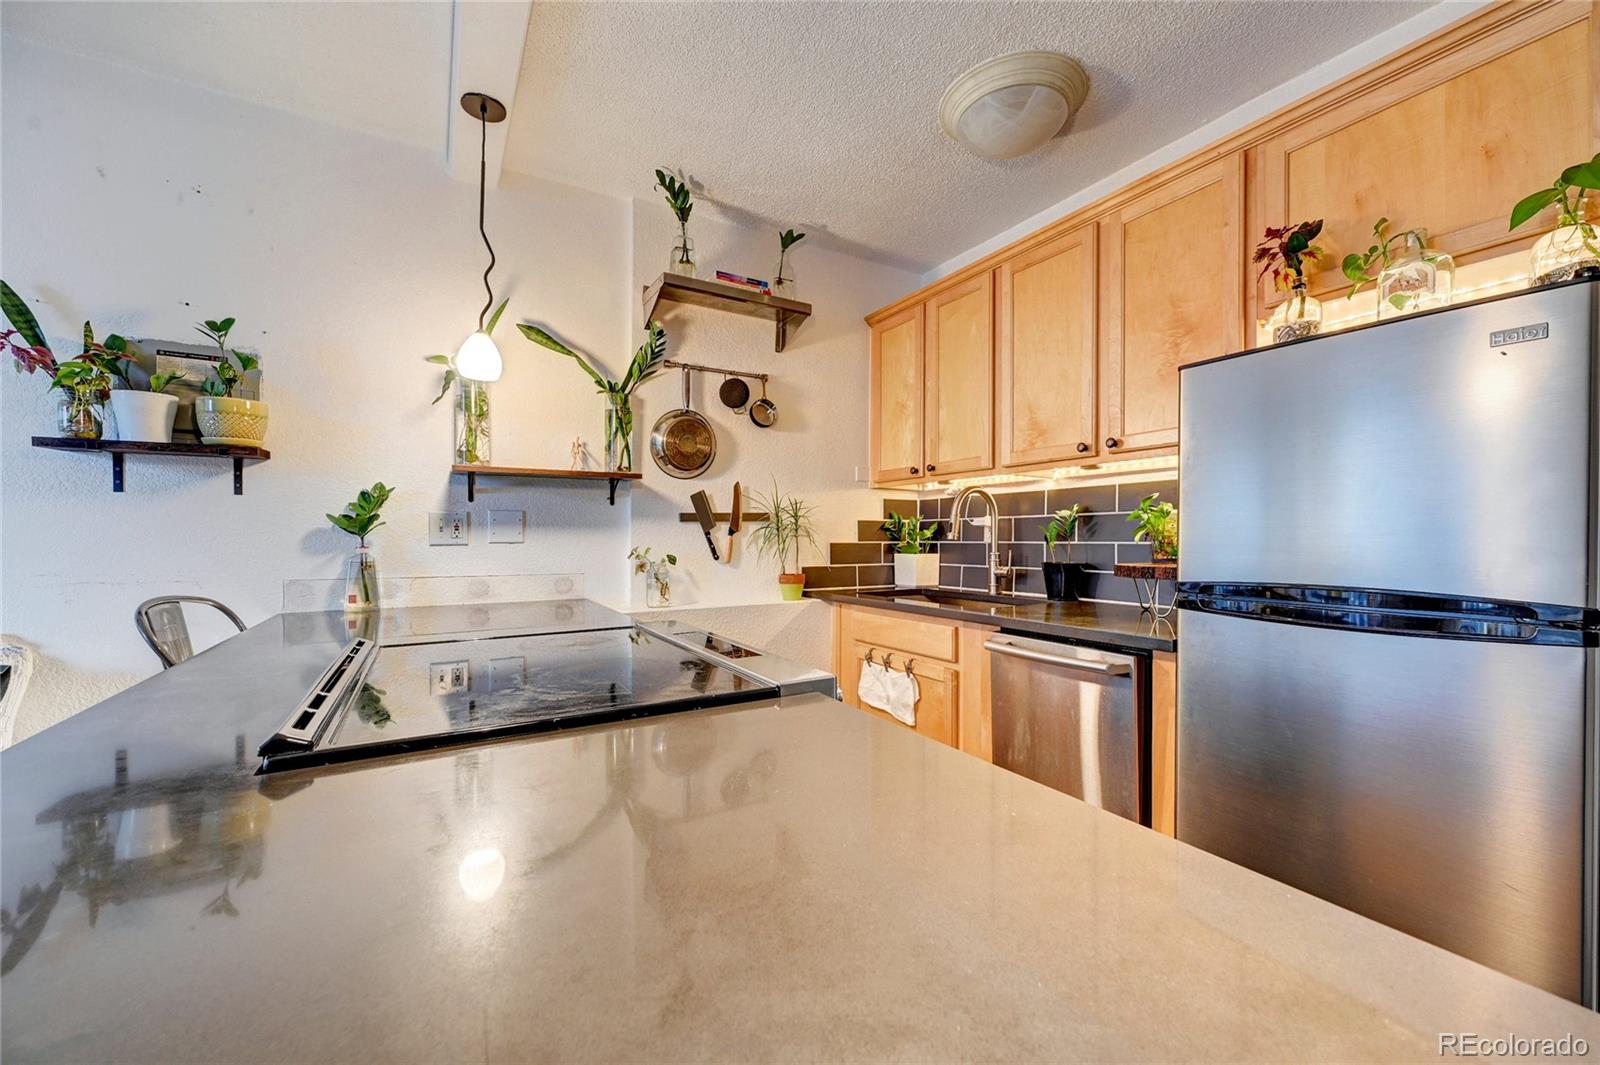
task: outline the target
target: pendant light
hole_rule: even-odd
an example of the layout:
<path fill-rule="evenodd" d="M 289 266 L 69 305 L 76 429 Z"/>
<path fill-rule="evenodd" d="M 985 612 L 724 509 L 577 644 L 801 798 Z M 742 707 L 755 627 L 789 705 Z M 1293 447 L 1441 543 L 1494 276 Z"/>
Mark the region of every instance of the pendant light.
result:
<path fill-rule="evenodd" d="M 493 303 L 493 293 L 488 279 L 497 261 L 485 227 L 486 153 L 487 123 L 504 121 L 506 109 L 498 100 L 484 94 L 468 92 L 462 96 L 460 102 L 463 109 L 480 120 L 481 132 L 480 144 L 479 231 L 489 255 L 489 263 L 483 275 L 487 299 L 479 315 L 478 329 L 467 338 L 458 350 L 454 363 L 457 374 L 463 379 L 482 382 L 495 382 L 502 376 L 503 361 L 499 350 L 484 328 L 485 319 Z"/>

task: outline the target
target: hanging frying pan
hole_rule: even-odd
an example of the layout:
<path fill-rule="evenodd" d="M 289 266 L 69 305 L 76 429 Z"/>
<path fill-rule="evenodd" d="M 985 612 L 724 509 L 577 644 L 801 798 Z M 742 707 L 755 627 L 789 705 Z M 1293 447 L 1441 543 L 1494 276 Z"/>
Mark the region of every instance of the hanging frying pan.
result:
<path fill-rule="evenodd" d="M 738 376 L 732 376 L 724 379 L 719 390 L 719 396 L 724 405 L 737 414 L 745 413 L 750 400 L 750 390 L 748 384 Z"/>
<path fill-rule="evenodd" d="M 716 439 L 712 427 L 705 417 L 692 410 L 690 393 L 691 371 L 683 370 L 683 406 L 660 415 L 652 429 L 650 439 L 651 454 L 658 467 L 674 478 L 689 479 L 700 476 L 710 468 L 716 455 Z"/>
<path fill-rule="evenodd" d="M 778 410 L 775 404 L 767 398 L 765 381 L 762 381 L 762 397 L 754 403 L 750 405 L 748 413 L 750 419 L 756 426 L 764 429 L 772 427 L 777 420 Z"/>

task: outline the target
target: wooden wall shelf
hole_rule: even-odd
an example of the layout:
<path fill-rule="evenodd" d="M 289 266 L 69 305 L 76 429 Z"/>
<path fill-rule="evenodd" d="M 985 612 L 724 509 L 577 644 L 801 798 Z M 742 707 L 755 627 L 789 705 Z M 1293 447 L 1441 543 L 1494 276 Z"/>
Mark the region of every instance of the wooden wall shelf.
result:
<path fill-rule="evenodd" d="M 646 324 L 656 317 L 659 305 L 663 303 L 679 303 L 709 308 L 775 321 L 775 351 L 780 353 L 784 351 L 792 326 L 795 330 L 813 312 L 810 304 L 776 296 L 764 296 L 729 284 L 671 273 L 664 273 L 643 291 L 644 320 Z"/>
<path fill-rule="evenodd" d="M 609 504 L 614 506 L 617 487 L 620 482 L 642 480 L 642 473 L 598 470 L 566 470 L 463 464 L 454 464 L 451 468 L 452 474 L 464 474 L 467 479 L 467 498 L 470 503 L 475 500 L 476 480 L 478 476 L 485 476 L 563 480 L 603 480 L 609 482 Z"/>
<path fill-rule="evenodd" d="M 270 451 L 260 447 L 203 444 L 197 441 L 168 443 L 34 436 L 31 446 L 64 451 L 110 453 L 112 460 L 112 491 L 120 494 L 124 489 L 124 455 L 141 454 L 211 458 L 228 458 L 232 460 L 234 476 L 233 483 L 234 495 L 241 495 L 243 466 L 245 461 L 265 461 L 271 457 Z"/>

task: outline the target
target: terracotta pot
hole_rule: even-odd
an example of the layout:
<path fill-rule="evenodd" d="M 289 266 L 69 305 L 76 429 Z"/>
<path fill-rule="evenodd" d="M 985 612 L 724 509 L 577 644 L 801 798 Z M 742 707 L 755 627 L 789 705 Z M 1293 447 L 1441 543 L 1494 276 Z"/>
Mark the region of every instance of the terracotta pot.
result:
<path fill-rule="evenodd" d="M 261 446 L 265 438 L 268 422 L 268 406 L 264 401 L 203 395 L 194 400 L 196 423 L 204 443 L 240 446 Z"/>
<path fill-rule="evenodd" d="M 803 596 L 805 577 L 803 573 L 780 573 L 778 579 L 780 586 L 780 591 L 783 599 L 793 601 L 800 600 Z"/>

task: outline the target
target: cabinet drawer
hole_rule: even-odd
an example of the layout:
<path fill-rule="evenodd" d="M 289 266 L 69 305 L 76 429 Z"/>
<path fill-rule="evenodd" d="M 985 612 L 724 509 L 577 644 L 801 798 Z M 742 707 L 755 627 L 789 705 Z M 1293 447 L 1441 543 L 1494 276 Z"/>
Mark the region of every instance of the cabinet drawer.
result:
<path fill-rule="evenodd" d="M 891 669 L 902 672 L 909 660 L 918 684 L 918 697 L 915 707 L 915 732 L 952 747 L 956 742 L 956 719 L 959 696 L 959 673 L 947 665 L 913 658 L 908 660 L 898 652 L 894 656 Z M 874 645 L 858 642 L 852 648 L 848 694 L 854 698 L 865 656 Z M 905 727 L 904 723 L 883 711 L 857 703 L 859 708 Z M 875 649 L 874 661 L 883 661 L 884 653 L 881 647 Z"/>
<path fill-rule="evenodd" d="M 893 652 L 902 657 L 931 658 L 954 663 L 958 658 L 958 627 L 953 623 L 933 621 L 908 614 L 851 609 L 846 616 L 850 641 Z"/>

